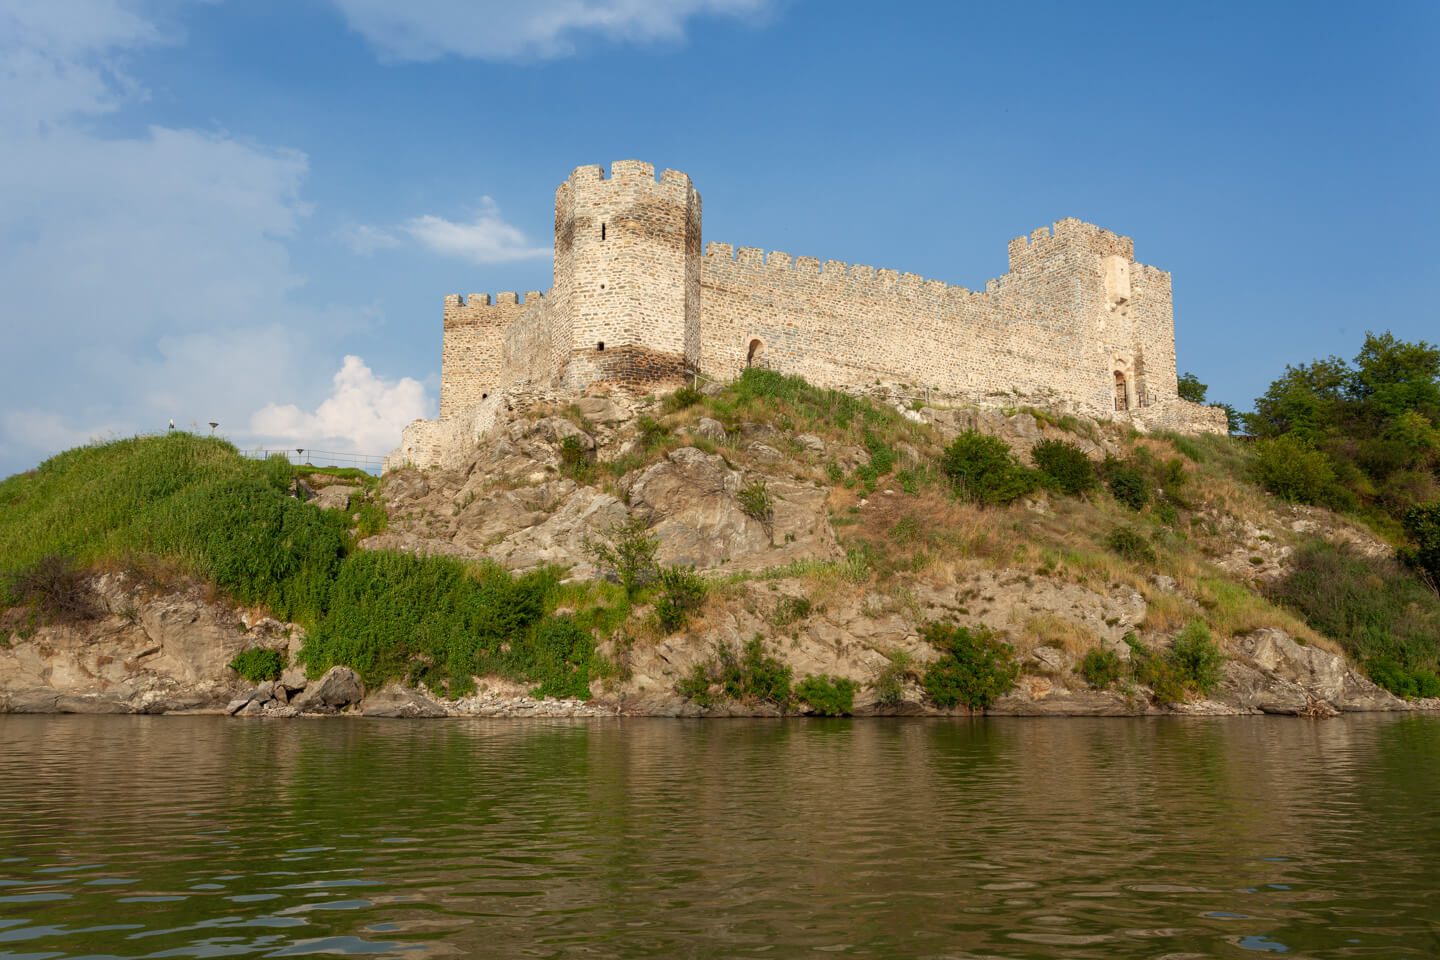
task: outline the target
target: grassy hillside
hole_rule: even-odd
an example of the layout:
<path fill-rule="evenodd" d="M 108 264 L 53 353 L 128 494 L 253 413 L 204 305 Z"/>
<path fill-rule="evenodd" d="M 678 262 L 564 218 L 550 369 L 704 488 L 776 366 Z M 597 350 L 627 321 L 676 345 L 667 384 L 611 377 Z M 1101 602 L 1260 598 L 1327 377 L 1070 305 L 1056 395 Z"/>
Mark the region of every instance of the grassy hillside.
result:
<path fill-rule="evenodd" d="M 469 690 L 473 674 L 497 674 L 537 685 L 544 694 L 585 695 L 596 660 L 589 631 L 575 617 L 550 614 L 561 602 L 593 613 L 592 593 L 603 601 L 605 589 L 562 588 L 553 570 L 516 578 L 490 565 L 469 565 L 453 559 L 352 551 L 352 526 L 365 523 L 373 506 L 362 496 L 352 497 L 351 510 L 322 510 L 294 496 L 297 473 L 282 457 L 260 462 L 244 458 L 223 440 L 174 433 L 75 448 L 0 484 L 0 599 L 38 618 L 87 614 L 78 590 L 78 575 L 96 569 L 124 570 L 158 584 L 186 576 L 211 585 L 241 604 L 262 607 L 309 630 L 303 653 L 312 674 L 339 662 L 355 667 L 370 684 L 401 678 L 420 679 L 456 694 Z"/>

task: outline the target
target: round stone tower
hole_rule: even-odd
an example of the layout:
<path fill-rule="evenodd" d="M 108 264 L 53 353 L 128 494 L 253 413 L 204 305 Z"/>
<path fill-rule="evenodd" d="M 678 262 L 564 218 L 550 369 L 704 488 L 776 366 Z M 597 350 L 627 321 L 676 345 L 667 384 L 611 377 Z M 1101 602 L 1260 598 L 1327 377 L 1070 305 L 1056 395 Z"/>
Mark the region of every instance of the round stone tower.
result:
<path fill-rule="evenodd" d="M 701 201 L 687 174 L 665 169 L 657 183 L 653 165 L 637 161 L 615 161 L 608 180 L 601 166 L 579 166 L 556 191 L 554 285 L 551 295 L 552 345 L 565 360 L 560 376 L 564 388 L 577 389 L 602 381 L 638 386 L 679 379 L 700 364 Z"/>

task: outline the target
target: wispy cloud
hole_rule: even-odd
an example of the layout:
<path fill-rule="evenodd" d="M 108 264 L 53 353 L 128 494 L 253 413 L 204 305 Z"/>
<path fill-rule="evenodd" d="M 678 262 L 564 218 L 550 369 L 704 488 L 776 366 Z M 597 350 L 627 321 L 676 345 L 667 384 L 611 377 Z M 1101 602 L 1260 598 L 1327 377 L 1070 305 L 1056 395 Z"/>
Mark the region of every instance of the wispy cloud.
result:
<path fill-rule="evenodd" d="M 339 231 L 339 239 L 358 254 L 369 255 L 377 250 L 398 247 L 407 238 L 436 253 L 478 264 L 493 264 L 545 258 L 552 254 L 548 247 L 532 245 L 523 232 L 503 219 L 493 199 L 487 196 L 482 198 L 477 212 L 467 220 L 451 220 L 431 213 L 413 217 L 393 227 L 363 225 Z"/>
<path fill-rule="evenodd" d="M 770 14 L 776 0 L 511 0 L 408 0 L 404 4 L 386 0 L 333 0 L 351 26 L 386 60 L 427 61 L 450 56 L 491 60 L 564 57 L 573 53 L 585 37 L 635 43 L 674 42 L 684 39 L 689 21 L 705 15 L 757 21 Z"/>

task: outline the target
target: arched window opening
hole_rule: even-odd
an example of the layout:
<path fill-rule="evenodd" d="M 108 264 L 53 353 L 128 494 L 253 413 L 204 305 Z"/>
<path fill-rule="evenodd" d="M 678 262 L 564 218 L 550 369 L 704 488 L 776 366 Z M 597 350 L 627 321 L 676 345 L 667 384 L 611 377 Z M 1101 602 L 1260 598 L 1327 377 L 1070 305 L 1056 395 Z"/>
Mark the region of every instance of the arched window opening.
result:
<path fill-rule="evenodd" d="M 1115 411 L 1120 412 L 1128 410 L 1129 404 L 1128 405 L 1126 378 L 1122 371 L 1117 370 L 1114 374 L 1115 394 Z"/>
<path fill-rule="evenodd" d="M 605 344 L 603 341 L 599 341 L 596 348 L 598 352 L 603 352 L 605 349 Z"/>
<path fill-rule="evenodd" d="M 601 231 L 600 238 L 602 242 L 606 240 L 607 226 L 603 221 L 601 227 Z"/>
<path fill-rule="evenodd" d="M 754 364 L 762 355 L 764 351 L 764 344 L 762 340 L 755 338 L 750 341 L 747 354 L 746 365 L 748 367 Z"/>
<path fill-rule="evenodd" d="M 482 400 L 488 399 L 488 392 L 484 393 L 482 393 Z"/>

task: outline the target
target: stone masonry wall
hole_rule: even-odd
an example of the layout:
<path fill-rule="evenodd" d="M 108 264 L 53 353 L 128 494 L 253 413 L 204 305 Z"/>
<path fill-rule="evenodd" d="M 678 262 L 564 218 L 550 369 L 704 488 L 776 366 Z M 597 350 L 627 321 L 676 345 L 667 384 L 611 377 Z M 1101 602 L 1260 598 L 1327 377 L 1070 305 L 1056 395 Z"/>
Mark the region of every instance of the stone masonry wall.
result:
<path fill-rule="evenodd" d="M 1012 270 L 977 292 L 912 275 L 775 252 L 708 244 L 702 267 L 702 370 L 716 377 L 731 378 L 752 361 L 832 387 L 896 381 L 950 395 L 1065 406 L 1093 416 L 1113 416 L 1116 361 L 1123 361 L 1128 379 L 1142 362 L 1149 377 L 1144 399 L 1152 403 L 1176 395 L 1168 275 L 1131 264 L 1132 241 L 1079 221 L 1065 220 L 1011 243 Z M 1130 281 L 1123 303 L 1112 306 L 1106 282 L 1106 258 L 1122 258 Z"/>
<path fill-rule="evenodd" d="M 492 304 L 490 294 L 448 295 L 444 301 L 440 417 L 444 419 L 458 414 L 477 403 L 498 385 L 502 377 L 502 346 L 508 327 L 541 297 L 538 292 L 527 293 L 523 305 L 515 292 L 501 292 Z"/>

